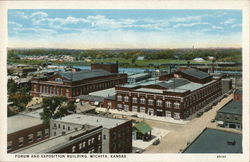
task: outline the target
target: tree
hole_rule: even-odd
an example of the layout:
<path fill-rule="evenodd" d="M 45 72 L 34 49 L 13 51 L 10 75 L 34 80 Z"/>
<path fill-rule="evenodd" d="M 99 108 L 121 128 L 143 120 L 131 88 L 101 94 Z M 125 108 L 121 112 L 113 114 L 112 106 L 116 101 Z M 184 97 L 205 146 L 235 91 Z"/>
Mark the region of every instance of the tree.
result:
<path fill-rule="evenodd" d="M 49 124 L 51 118 L 52 119 L 56 119 L 64 116 L 70 114 L 70 112 L 74 112 L 76 107 L 74 104 L 74 102 L 66 102 L 67 100 L 67 98 L 62 96 L 57 96 L 53 97 L 47 97 L 43 99 L 42 108 L 43 106 L 43 111 L 44 112 L 40 113 L 41 119 L 42 119 L 44 124 Z"/>
<path fill-rule="evenodd" d="M 17 91 L 17 83 L 14 83 L 16 82 L 12 79 L 9 79 L 7 85 L 8 93 L 11 94 L 18 92 Z"/>
<path fill-rule="evenodd" d="M 16 94 L 11 94 L 9 97 L 9 101 L 12 101 L 14 105 L 15 105 L 21 108 L 25 108 L 25 107 L 28 103 L 29 102 L 30 102 L 32 98 L 29 94 L 21 93 L 14 93 Z"/>

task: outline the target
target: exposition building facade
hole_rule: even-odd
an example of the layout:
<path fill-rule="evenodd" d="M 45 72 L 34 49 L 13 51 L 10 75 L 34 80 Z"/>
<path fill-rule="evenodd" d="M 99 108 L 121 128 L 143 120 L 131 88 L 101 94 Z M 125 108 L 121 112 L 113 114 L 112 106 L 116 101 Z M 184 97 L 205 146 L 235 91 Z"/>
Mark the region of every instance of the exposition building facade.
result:
<path fill-rule="evenodd" d="M 117 85 L 127 83 L 127 74 L 113 73 L 109 71 L 100 69 L 102 64 L 100 64 L 97 69 L 88 70 L 73 72 L 58 72 L 51 76 L 47 77 L 39 77 L 31 79 L 31 84 L 32 90 L 31 88 L 30 94 L 35 97 L 58 96 L 64 96 L 70 99 L 74 99 L 77 96 L 87 94 L 91 92 L 109 88 L 111 88 Z M 105 70 L 109 64 L 103 64 Z M 109 65 L 113 67 L 113 63 Z"/>
<path fill-rule="evenodd" d="M 178 71 L 159 77 L 159 81 L 153 80 L 149 80 L 141 83 L 129 84 L 124 85 L 116 86 L 116 108 L 119 110 L 139 112 L 149 114 L 147 115 L 164 116 L 171 117 L 177 119 L 184 119 L 188 117 L 196 112 L 217 98 L 222 95 L 221 77 L 215 79 L 209 74 L 197 69 L 189 68 L 184 70 Z"/>

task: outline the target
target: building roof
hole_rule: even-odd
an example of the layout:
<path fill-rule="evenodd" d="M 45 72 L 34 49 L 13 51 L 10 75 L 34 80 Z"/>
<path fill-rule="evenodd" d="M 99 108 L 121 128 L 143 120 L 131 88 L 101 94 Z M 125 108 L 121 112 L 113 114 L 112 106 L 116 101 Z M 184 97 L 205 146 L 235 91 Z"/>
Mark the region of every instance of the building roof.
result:
<path fill-rule="evenodd" d="M 89 93 L 89 95 L 97 96 L 104 97 L 112 96 L 116 94 L 115 92 L 115 88 L 108 88 L 110 89 L 106 89 L 102 90 Z"/>
<path fill-rule="evenodd" d="M 136 123 L 134 126 L 134 128 L 138 129 L 136 130 L 143 134 L 147 134 L 146 133 L 151 131 L 152 130 L 152 126 L 151 128 L 147 123 L 143 122 L 138 122 L 140 123 Z"/>
<path fill-rule="evenodd" d="M 184 153 L 242 153 L 242 134 L 235 133 L 222 130 L 218 130 L 214 129 L 206 128 L 184 151 Z"/>
<path fill-rule="evenodd" d="M 136 78 L 134 79 L 139 78 L 147 76 L 150 76 L 150 74 L 148 73 L 137 73 L 139 74 L 134 74 L 127 77 L 130 78 Z"/>
<path fill-rule="evenodd" d="M 102 126 L 109 129 L 115 127 L 124 123 L 128 121 L 129 120 L 121 119 L 111 118 L 94 115 L 76 114 L 70 114 L 72 115 L 68 115 L 59 119 L 55 119 L 55 121 L 60 121 L 68 123 L 78 124 L 85 125 L 98 126 Z"/>
<path fill-rule="evenodd" d="M 220 113 L 226 113 L 235 114 L 242 115 L 242 102 L 237 101 L 233 100 L 232 100 L 225 105 L 219 110 L 217 111 Z"/>
<path fill-rule="evenodd" d="M 86 79 L 94 78 L 98 77 L 107 76 L 116 75 L 116 74 L 108 72 L 109 71 L 101 70 L 83 70 L 85 71 L 69 72 L 63 72 L 59 73 L 61 76 L 69 80 L 76 81 L 78 81 Z"/>
<path fill-rule="evenodd" d="M 242 96 L 242 89 L 236 89 L 235 94 L 241 94 Z"/>
<path fill-rule="evenodd" d="M 112 100 L 116 100 L 116 96 L 114 94 L 113 96 L 109 96 L 104 99 Z"/>
<path fill-rule="evenodd" d="M 95 107 L 90 105 L 89 103 L 85 103 L 79 102 L 80 103 L 75 103 L 76 107 L 76 113 L 82 113 L 90 111 L 95 109 Z"/>
<path fill-rule="evenodd" d="M 136 89 L 136 91 L 143 92 L 156 93 L 163 93 L 163 90 L 150 88 L 140 88 Z"/>
<path fill-rule="evenodd" d="M 82 95 L 75 97 L 82 100 L 92 101 L 104 102 L 102 101 L 104 101 L 104 97 L 89 95 Z"/>
<path fill-rule="evenodd" d="M 10 134 L 24 129 L 32 127 L 38 125 L 42 124 L 43 122 L 40 118 L 29 116 L 22 114 L 17 114 L 19 115 L 15 115 L 7 118 L 7 133 Z"/>
<path fill-rule="evenodd" d="M 189 68 L 189 69 L 181 71 L 182 72 L 186 74 L 197 78 L 202 79 L 206 78 L 210 76 L 208 73 L 201 71 L 197 69 Z"/>
<path fill-rule="evenodd" d="M 180 78 L 174 78 L 170 80 L 157 83 L 155 84 L 161 86 L 165 88 L 170 89 L 185 85 L 186 84 L 190 83 L 191 82 L 186 79 Z"/>

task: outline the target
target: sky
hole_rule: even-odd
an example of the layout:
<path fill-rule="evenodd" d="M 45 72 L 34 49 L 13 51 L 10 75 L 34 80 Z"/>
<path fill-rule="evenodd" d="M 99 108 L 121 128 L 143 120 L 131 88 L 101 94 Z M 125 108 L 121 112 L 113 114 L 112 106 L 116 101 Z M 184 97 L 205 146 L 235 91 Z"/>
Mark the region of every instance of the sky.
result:
<path fill-rule="evenodd" d="M 12 9 L 8 11 L 8 47 L 13 48 L 58 48 L 81 49 L 100 49 L 133 48 L 148 48 L 192 48 L 192 46 L 199 48 L 215 48 L 232 47 L 237 48 L 241 47 L 242 39 L 242 10 L 164 10 L 160 9 L 156 10 L 119 10 L 86 10 L 76 10 L 60 9 L 50 10 L 46 9 L 40 10 L 37 9 L 33 10 L 29 9 L 22 10 Z"/>

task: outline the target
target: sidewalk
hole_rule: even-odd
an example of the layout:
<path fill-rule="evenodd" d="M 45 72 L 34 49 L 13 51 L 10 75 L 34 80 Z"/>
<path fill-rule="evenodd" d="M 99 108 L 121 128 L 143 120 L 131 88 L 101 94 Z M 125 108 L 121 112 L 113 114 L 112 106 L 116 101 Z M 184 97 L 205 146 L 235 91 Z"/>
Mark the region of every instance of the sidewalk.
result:
<path fill-rule="evenodd" d="M 180 120 L 176 120 L 170 117 L 165 117 L 155 116 L 151 116 L 147 114 L 143 113 L 133 112 L 128 111 L 128 112 L 123 111 L 119 111 L 115 109 L 109 109 L 108 112 L 112 114 L 118 114 L 127 116 L 138 115 L 136 116 L 143 119 L 147 119 L 159 121 L 172 123 L 179 124 L 185 124 L 189 122 L 189 121 Z M 106 112 L 107 110 L 106 108 L 102 108 L 98 107 L 100 108 L 96 108 L 96 111 L 102 112 Z"/>

